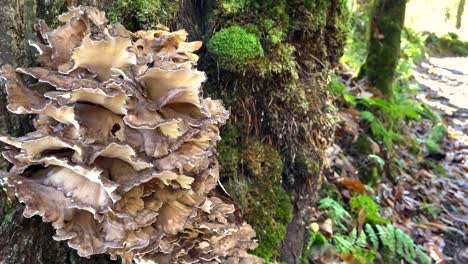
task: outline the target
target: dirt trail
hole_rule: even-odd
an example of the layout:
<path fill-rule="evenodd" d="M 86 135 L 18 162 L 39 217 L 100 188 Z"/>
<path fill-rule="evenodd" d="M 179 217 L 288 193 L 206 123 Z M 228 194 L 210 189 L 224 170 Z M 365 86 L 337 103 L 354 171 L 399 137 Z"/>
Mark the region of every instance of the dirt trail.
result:
<path fill-rule="evenodd" d="M 466 190 L 468 190 L 468 57 L 454 57 L 438 58 L 432 57 L 422 62 L 414 74 L 416 81 L 421 84 L 422 92 L 416 97 L 441 114 L 447 127 L 448 135 L 442 144 L 442 149 L 444 157 L 440 162 L 447 172 L 447 177 L 454 184 L 459 186 L 462 192 L 466 194 Z M 467 237 L 460 237 L 445 236 L 446 245 L 443 252 L 454 257 L 455 263 L 468 263 L 468 256 Z M 460 208 L 459 214 L 454 219 L 454 225 L 463 230 L 462 226 L 468 226 L 468 216 L 465 208 Z M 465 206 L 467 203 L 467 199 L 465 194 Z"/>
<path fill-rule="evenodd" d="M 444 146 L 447 155 L 446 159 L 453 161 L 454 165 L 463 171 L 466 180 L 468 177 L 466 173 L 468 170 L 468 162 L 467 158 L 468 154 L 468 57 L 457 57 L 433 58 L 423 61 L 414 74 L 417 82 L 421 84 L 422 92 L 417 98 L 424 102 L 433 109 L 439 112 L 444 119 L 448 129 L 450 144 Z"/>

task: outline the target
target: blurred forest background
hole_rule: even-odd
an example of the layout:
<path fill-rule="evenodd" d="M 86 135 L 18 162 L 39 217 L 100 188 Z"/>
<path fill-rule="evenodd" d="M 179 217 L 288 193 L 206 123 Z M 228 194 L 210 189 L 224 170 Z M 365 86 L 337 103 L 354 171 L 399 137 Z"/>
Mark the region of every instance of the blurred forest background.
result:
<path fill-rule="evenodd" d="M 259 246 L 253 253 L 273 263 L 468 263 L 467 219 L 468 87 L 468 7 L 464 0 L 224 0 L 213 1 L 193 0 L 95 0 L 0 0 L 0 65 L 7 63 L 19 66 L 34 64 L 34 54 L 26 39 L 37 38 L 33 25 L 37 19 L 44 19 L 50 25 L 59 26 L 56 16 L 74 5 L 94 5 L 106 10 L 109 19 L 133 30 L 151 28 L 160 23 L 175 29 L 186 28 L 190 40 L 203 40 L 199 66 L 209 77 L 203 88 L 206 95 L 222 99 L 231 113 L 230 121 L 222 130 L 222 140 L 218 146 L 218 159 L 222 167 L 220 192 L 238 207 L 243 218 L 256 229 Z M 38 218 L 27 219 L 22 216 L 22 206 L 16 201 L 7 199 L 5 192 L 0 192 L 0 263 L 112 263 L 105 255 L 82 260 L 63 242 L 52 241 L 53 229 Z M 0 81 L 0 132 L 21 136 L 32 129 L 30 117 L 19 118 L 6 112 L 5 92 Z"/>

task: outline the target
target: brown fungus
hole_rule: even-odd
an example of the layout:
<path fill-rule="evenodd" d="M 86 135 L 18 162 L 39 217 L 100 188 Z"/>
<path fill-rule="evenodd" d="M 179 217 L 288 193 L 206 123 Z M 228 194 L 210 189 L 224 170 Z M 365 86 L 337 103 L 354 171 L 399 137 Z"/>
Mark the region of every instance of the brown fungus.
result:
<path fill-rule="evenodd" d="M 220 139 L 218 126 L 225 123 L 229 115 L 220 101 L 202 98 L 201 86 L 207 76 L 195 68 L 198 57 L 192 53 L 200 48 L 201 42 L 186 42 L 188 33 L 184 30 L 172 32 L 162 25 L 156 30 L 129 32 L 120 25 L 108 25 L 104 13 L 92 7 L 79 6 L 58 18 L 64 25 L 52 31 L 42 20 L 37 27 L 43 40 L 38 42 L 30 42 L 40 53 L 37 59 L 40 67 L 15 69 L 7 65 L 3 66 L 0 72 L 6 83 L 8 110 L 16 114 L 35 114 L 34 123 L 37 130 L 19 138 L 0 134 L 0 141 L 10 146 L 2 155 L 13 165 L 8 172 L 2 173 L 0 182 L 8 191 L 13 192 L 26 206 L 24 212 L 25 217 L 41 216 L 45 222 L 51 222 L 56 230 L 55 240 L 64 240 L 83 257 L 105 253 L 115 258 L 120 256 L 125 264 L 134 261 L 141 263 L 263 263 L 261 259 L 246 252 L 256 247 L 253 229 L 235 214 L 234 206 L 217 197 L 214 191 L 218 181 L 218 166 L 215 153 L 216 142 Z M 36 79 L 38 83 L 28 86 L 22 80 L 23 74 Z"/>

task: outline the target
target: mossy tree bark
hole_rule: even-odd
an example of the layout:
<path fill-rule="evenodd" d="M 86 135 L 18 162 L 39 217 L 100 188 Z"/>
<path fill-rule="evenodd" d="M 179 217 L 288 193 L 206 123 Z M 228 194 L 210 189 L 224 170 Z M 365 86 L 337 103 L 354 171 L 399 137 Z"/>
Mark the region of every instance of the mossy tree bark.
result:
<path fill-rule="evenodd" d="M 404 25 L 404 21 L 406 5 L 407 0 L 375 0 L 372 6 L 370 24 L 368 53 L 367 58 L 359 73 L 360 77 L 366 76 L 375 86 L 382 91 L 384 95 L 390 98 L 392 94 L 392 83 L 399 57 L 401 32 Z"/>
<path fill-rule="evenodd" d="M 279 0 L 275 1 L 245 0 L 227 0 L 218 2 L 213 17 L 215 35 L 207 41 L 207 54 L 202 61 L 209 74 L 208 92 L 216 97 L 221 97 L 231 111 L 230 123 L 222 135 L 219 158 L 222 168 L 223 182 L 228 192 L 242 210 L 246 219 L 257 231 L 259 246 L 255 253 L 265 258 L 286 263 L 301 263 L 303 259 L 303 249 L 307 239 L 307 227 L 311 222 L 311 209 L 315 206 L 319 196 L 320 179 L 325 157 L 325 151 L 332 138 L 334 126 L 326 89 L 329 70 L 337 64 L 342 54 L 347 23 L 346 1 L 336 0 Z M 279 181 L 276 166 L 282 167 Z M 258 44 L 262 51 L 258 53 Z"/>
<path fill-rule="evenodd" d="M 261 244 L 255 253 L 265 258 L 278 259 L 286 263 L 301 263 L 302 249 L 307 241 L 306 228 L 310 223 L 309 211 L 317 202 L 320 184 L 319 180 L 324 163 L 325 151 L 332 138 L 334 126 L 326 89 L 328 76 L 331 68 L 336 65 L 343 52 L 347 19 L 346 0 L 219 0 L 215 1 L 187 0 L 162 1 L 156 0 L 137 1 L 133 0 L 80 1 L 76 0 L 27 0 L 15 2 L 0 0 L 1 29 L 9 34 L 0 35 L 0 64 L 8 63 L 19 66 L 30 64 L 32 56 L 25 40 L 34 36 L 32 26 L 36 17 L 44 19 L 54 25 L 53 17 L 66 10 L 67 5 L 87 4 L 96 5 L 107 10 L 111 19 L 130 27 L 149 27 L 157 23 L 164 23 L 174 29 L 186 28 L 190 40 L 201 40 L 206 44 L 200 51 L 200 68 L 206 71 L 209 80 L 204 89 L 210 96 L 223 99 L 232 114 L 229 123 L 222 132 L 223 139 L 219 146 L 218 158 L 222 166 L 222 181 L 232 199 L 241 209 L 245 219 L 253 225 Z M 15 263 L 105 263 L 110 261 L 103 256 L 87 260 L 78 258 L 75 252 L 62 243 L 52 241 L 53 230 L 50 226 L 41 222 L 40 218 L 25 219 L 21 216 L 22 210 L 17 204 L 9 204 L 2 193 L 0 199 L 0 263 Z M 1 116 L 2 132 L 23 134 L 31 128 L 28 118 L 21 119 L 13 118 L 3 109 Z M 218 32 L 234 26 L 243 28 L 224 31 L 236 33 L 235 37 L 224 34 L 228 43 L 220 37 L 210 45 L 210 39 L 215 38 Z M 256 54 L 241 53 L 245 39 L 249 40 Z M 229 53 L 230 47 L 217 53 L 209 47 L 226 48 L 226 44 L 233 45 L 238 52 Z M 147 12 L 156 12 L 156 21 L 148 20 Z M 2 108 L 6 104 L 5 95 L 0 93 Z M 239 53 L 248 59 L 239 62 Z"/>

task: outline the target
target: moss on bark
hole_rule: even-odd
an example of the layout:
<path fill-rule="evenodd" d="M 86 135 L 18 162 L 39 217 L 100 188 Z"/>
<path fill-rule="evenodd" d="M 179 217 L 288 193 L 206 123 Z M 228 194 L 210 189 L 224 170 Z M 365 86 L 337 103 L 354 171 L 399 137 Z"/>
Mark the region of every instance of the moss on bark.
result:
<path fill-rule="evenodd" d="M 219 160 L 221 165 L 224 185 L 231 197 L 238 205 L 241 209 L 245 220 L 251 224 L 256 231 L 259 241 L 259 245 L 254 253 L 268 260 L 278 255 L 279 246 L 286 232 L 286 228 L 292 217 L 292 210 L 290 197 L 286 192 L 281 185 L 281 175 L 283 168 L 283 164 L 280 158 L 278 151 L 271 146 L 267 144 L 260 142 L 258 138 L 253 137 L 248 139 L 243 137 L 235 126 L 230 126 L 225 133 L 225 137 L 219 146 L 220 156 Z"/>
<path fill-rule="evenodd" d="M 324 157 L 325 149 L 332 137 L 333 125 L 330 114 L 326 88 L 329 69 L 334 66 L 342 55 L 346 29 L 347 13 L 345 0 L 226 0 L 210 1 L 109 0 L 103 1 L 89 0 L 84 2 L 95 2 L 107 8 L 109 13 L 128 27 L 150 26 L 159 22 L 175 28 L 186 28 L 193 39 L 204 39 L 204 44 L 208 43 L 214 32 L 237 25 L 257 37 L 264 55 L 243 65 L 243 70 L 235 72 L 217 67 L 215 56 L 208 55 L 204 46 L 199 54 L 201 66 L 207 71 L 209 83 L 204 88 L 212 97 L 222 98 L 232 113 L 231 122 L 222 134 L 223 140 L 218 148 L 224 184 L 244 212 L 246 219 L 254 225 L 260 240 L 256 254 L 266 257 L 282 255 L 279 259 L 287 263 L 299 263 L 304 240 L 304 232 L 307 225 L 307 208 L 314 205 L 317 195 L 318 181 Z M 51 250 L 45 250 L 44 246 L 22 243 L 21 249 L 25 252 L 40 252 L 34 255 L 47 255 L 47 259 L 38 261 L 28 254 L 28 259 L 12 258 L 17 263 L 82 263 L 73 250 L 67 249 L 65 245 L 51 241 L 52 229 L 31 231 L 31 236 L 23 241 L 39 240 Z M 64 11 L 70 2 L 80 2 L 72 0 L 60 0 L 48 1 L 40 0 L 39 8 L 49 22 L 59 12 Z M 20 210 L 12 213 L 12 221 L 25 230 L 34 230 L 35 220 L 23 219 Z M 25 234 L 14 229 L 11 222 L 2 234 Z M 139 17 L 137 13 L 144 14 L 151 10 L 147 17 Z M 0 245 L 6 250 L 9 242 Z M 47 262 L 53 254 L 58 257 Z M 12 252 L 2 251 L 6 256 Z M 239 59 L 232 55 L 233 60 Z M 155 2 L 154 6 L 147 4 Z"/>
<path fill-rule="evenodd" d="M 273 182 L 272 189 L 284 187 L 290 194 L 294 214 L 291 222 L 286 227 L 286 233 L 281 245 L 279 260 L 289 263 L 299 263 L 304 241 L 305 227 L 308 223 L 304 212 L 315 203 L 319 178 L 327 145 L 331 139 L 334 126 L 331 116 L 326 87 L 329 69 L 335 65 L 342 54 L 346 31 L 347 17 L 346 0 L 295 0 L 291 1 L 227 0 L 217 3 L 212 19 L 215 30 L 221 32 L 225 29 L 235 26 L 241 27 L 251 34 L 258 36 L 263 50 L 263 56 L 244 64 L 243 69 L 235 72 L 216 66 L 218 58 L 210 53 L 202 59 L 202 64 L 209 76 L 208 91 L 213 97 L 222 98 L 231 111 L 231 119 L 242 138 L 254 137 L 279 152 L 279 157 L 282 162 L 282 180 Z M 235 177 L 239 159 L 245 162 L 244 151 L 224 151 L 221 146 L 220 151 L 221 164 L 226 168 L 221 172 L 228 179 Z M 270 232 L 266 225 L 252 223 L 258 234 L 260 245 L 266 241 L 260 234 Z M 252 216 L 252 221 L 260 223 L 270 216 L 258 213 L 255 220 Z M 222 134 L 223 142 L 229 142 L 232 131 L 228 129 Z M 234 55 L 231 59 L 231 64 L 239 64 L 238 58 Z M 269 204 L 275 204 L 274 196 L 266 197 L 262 199 L 270 199 Z M 242 181 L 236 181 L 241 185 L 253 186 Z M 260 158 L 262 148 L 255 150 Z M 255 204 L 251 202 L 246 207 L 254 208 Z M 244 163 L 244 173 L 248 170 Z"/>
<path fill-rule="evenodd" d="M 158 23 L 166 25 L 169 25 L 174 18 L 177 12 L 181 2 L 180 0 L 165 1 L 157 0 L 115 0 L 108 10 L 107 15 L 111 22 L 118 22 L 124 25 L 131 30 L 150 29 L 155 27 Z"/>
<path fill-rule="evenodd" d="M 406 0 L 375 0 L 372 9 L 370 22 L 368 54 L 365 64 L 363 65 L 359 74 L 361 76 L 367 76 L 370 81 L 388 97 L 392 96 L 392 83 L 399 58 L 401 33 L 404 25 L 404 21 L 406 5 Z"/>
<path fill-rule="evenodd" d="M 213 36 L 207 44 L 207 49 L 209 54 L 214 57 L 219 67 L 224 70 L 236 72 L 238 71 L 243 72 L 248 66 L 254 64 L 251 62 L 263 56 L 263 50 L 259 41 L 259 37 L 254 34 L 247 32 L 247 30 L 238 26 L 231 26 L 220 31 Z"/>

